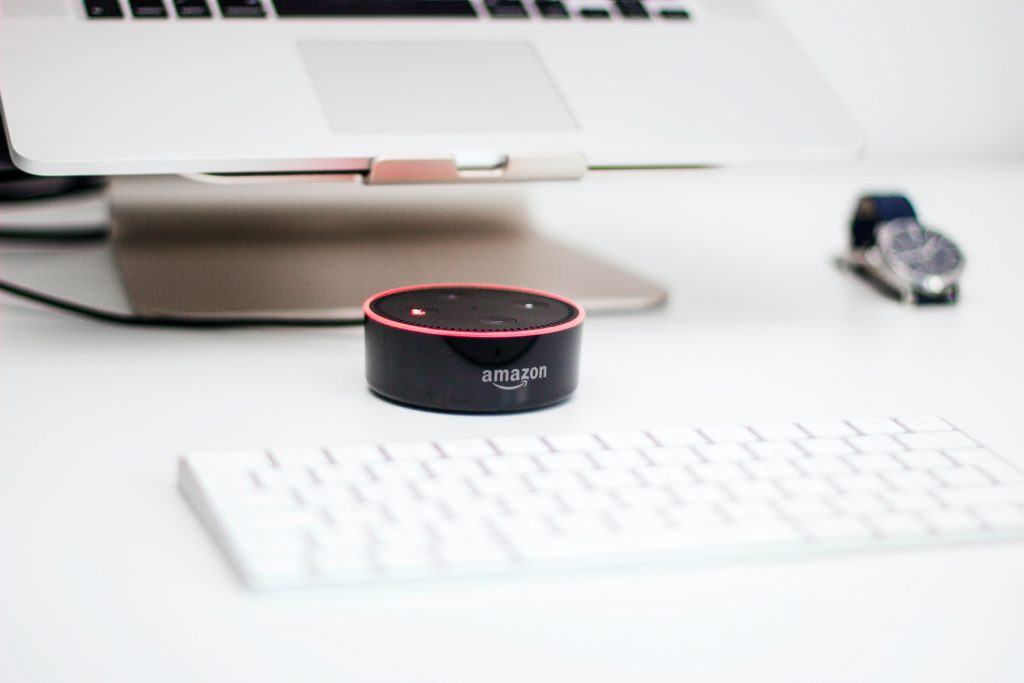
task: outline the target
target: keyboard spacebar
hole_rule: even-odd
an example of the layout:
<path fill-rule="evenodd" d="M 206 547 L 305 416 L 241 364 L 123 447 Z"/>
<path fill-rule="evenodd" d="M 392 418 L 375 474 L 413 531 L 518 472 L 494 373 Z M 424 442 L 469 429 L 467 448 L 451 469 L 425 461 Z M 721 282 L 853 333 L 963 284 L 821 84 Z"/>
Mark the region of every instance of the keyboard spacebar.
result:
<path fill-rule="evenodd" d="M 274 5 L 279 17 L 321 17 L 325 16 L 342 17 L 475 17 L 476 13 L 469 0 L 274 0 Z"/>

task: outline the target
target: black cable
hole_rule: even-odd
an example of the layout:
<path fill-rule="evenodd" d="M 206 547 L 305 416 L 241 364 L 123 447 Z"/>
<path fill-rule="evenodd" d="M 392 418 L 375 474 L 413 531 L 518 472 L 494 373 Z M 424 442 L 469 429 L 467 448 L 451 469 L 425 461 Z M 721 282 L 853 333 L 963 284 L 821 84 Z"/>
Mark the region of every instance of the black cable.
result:
<path fill-rule="evenodd" d="M 71 229 L 40 229 L 36 226 L 4 226 L 0 231 L 0 239 L 7 240 L 21 240 L 34 242 L 57 241 L 89 241 L 105 239 L 109 234 L 109 227 L 104 225 L 78 227 Z"/>
<path fill-rule="evenodd" d="M 0 290 L 19 297 L 56 308 L 77 315 L 106 322 L 134 326 L 193 328 L 220 328 L 261 326 L 276 327 L 324 327 L 362 325 L 362 319 L 334 318 L 304 319 L 274 318 L 189 318 L 166 316 L 144 316 L 112 312 L 42 293 L 4 280 L 0 280 Z"/>

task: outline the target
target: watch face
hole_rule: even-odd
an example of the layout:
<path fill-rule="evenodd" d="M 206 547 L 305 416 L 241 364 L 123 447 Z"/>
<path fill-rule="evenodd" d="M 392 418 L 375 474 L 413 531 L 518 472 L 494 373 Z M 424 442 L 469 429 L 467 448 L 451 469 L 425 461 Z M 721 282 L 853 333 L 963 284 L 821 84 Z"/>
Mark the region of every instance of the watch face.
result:
<path fill-rule="evenodd" d="M 886 222 L 878 227 L 876 237 L 879 249 L 887 265 L 903 279 L 928 291 L 937 293 L 954 283 L 963 265 L 963 257 L 958 247 L 945 237 L 920 225 L 916 220 L 907 218 Z"/>

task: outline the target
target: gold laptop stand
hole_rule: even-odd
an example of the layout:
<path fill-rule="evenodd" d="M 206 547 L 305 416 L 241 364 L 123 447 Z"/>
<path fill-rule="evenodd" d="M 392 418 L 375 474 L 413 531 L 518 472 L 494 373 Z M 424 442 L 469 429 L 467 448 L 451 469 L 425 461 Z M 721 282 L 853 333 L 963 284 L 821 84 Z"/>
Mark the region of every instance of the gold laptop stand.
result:
<path fill-rule="evenodd" d="M 653 307 L 665 301 L 666 291 L 652 283 L 544 237 L 532 230 L 524 186 L 480 184 L 369 187 L 337 177 L 286 181 L 206 182 L 175 176 L 126 176 L 113 179 L 110 188 L 114 256 L 132 309 L 140 316 L 169 316 L 185 318 L 362 318 L 361 303 L 372 293 L 404 285 L 438 282 L 494 283 L 546 290 L 569 296 L 591 311 L 622 311 Z"/>

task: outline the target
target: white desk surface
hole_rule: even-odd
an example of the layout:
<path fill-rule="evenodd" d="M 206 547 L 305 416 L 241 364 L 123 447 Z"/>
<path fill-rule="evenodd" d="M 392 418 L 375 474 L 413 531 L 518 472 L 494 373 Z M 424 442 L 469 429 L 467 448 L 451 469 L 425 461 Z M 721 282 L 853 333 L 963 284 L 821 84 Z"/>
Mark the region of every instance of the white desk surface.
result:
<path fill-rule="evenodd" d="M 534 189 L 537 219 L 556 234 L 659 279 L 671 288 L 671 304 L 653 313 L 590 318 L 585 325 L 582 383 L 575 399 L 554 409 L 513 416 L 468 417 L 409 410 L 372 398 L 364 385 L 361 330 L 167 330 L 114 328 L 0 297 L 0 682 L 28 682 L 433 681 L 478 683 L 570 681 L 990 682 L 1024 680 L 1024 543 L 883 554 L 351 589 L 255 594 L 243 589 L 176 489 L 175 455 L 188 449 L 644 427 L 677 423 L 731 423 L 813 417 L 940 413 L 1017 463 L 1024 463 L 1020 390 L 1024 377 L 1020 262 L 1024 249 L 1024 163 L 925 163 L 610 175 Z M 968 258 L 961 306 L 915 310 L 894 304 L 834 269 L 830 259 L 845 245 L 847 217 L 856 194 L 865 189 L 906 189 L 925 220 L 960 240 Z"/>

